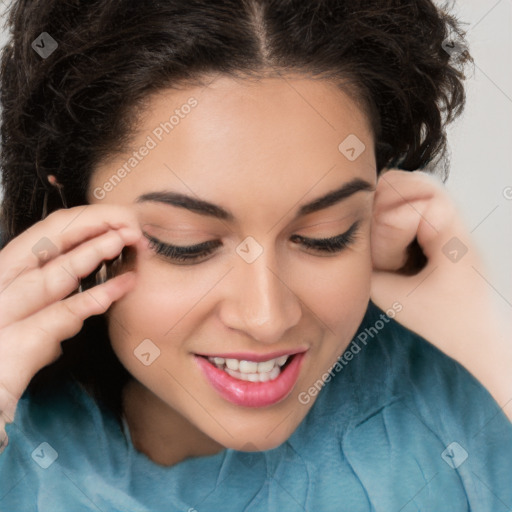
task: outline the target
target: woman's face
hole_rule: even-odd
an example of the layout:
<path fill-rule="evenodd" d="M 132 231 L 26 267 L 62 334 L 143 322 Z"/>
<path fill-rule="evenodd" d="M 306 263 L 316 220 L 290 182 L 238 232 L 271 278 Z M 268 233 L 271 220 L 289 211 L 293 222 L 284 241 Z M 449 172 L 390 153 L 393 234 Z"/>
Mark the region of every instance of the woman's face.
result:
<path fill-rule="evenodd" d="M 361 110 L 343 92 L 326 82 L 288 77 L 250 82 L 221 77 L 205 87 L 163 91 L 151 99 L 131 151 L 98 167 L 92 178 L 88 194 L 89 203 L 113 203 L 127 205 L 137 213 L 144 236 L 136 247 L 137 282 L 132 290 L 114 304 L 107 314 L 112 347 L 127 370 L 159 399 L 164 407 L 226 448 L 243 449 L 249 442 L 260 450 L 275 448 L 292 434 L 317 398 L 307 391 L 327 372 L 351 341 L 368 305 L 371 273 L 370 228 L 376 172 L 371 128 Z M 156 252 L 165 250 L 165 245 L 188 246 L 212 242 L 209 254 L 183 261 Z M 319 240 L 343 235 L 339 252 L 326 252 L 303 245 L 301 237 Z M 331 201 L 316 201 L 356 180 L 356 185 Z M 285 354 L 294 354 L 280 370 Z M 217 357 L 218 367 L 203 356 Z"/>

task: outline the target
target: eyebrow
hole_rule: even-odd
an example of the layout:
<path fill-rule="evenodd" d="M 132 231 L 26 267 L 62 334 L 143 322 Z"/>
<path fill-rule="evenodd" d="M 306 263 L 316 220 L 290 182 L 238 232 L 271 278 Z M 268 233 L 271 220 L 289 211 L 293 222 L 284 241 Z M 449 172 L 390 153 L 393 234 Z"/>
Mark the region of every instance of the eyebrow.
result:
<path fill-rule="evenodd" d="M 218 205 L 183 194 L 167 191 L 156 191 L 143 194 L 137 197 L 136 203 L 149 202 L 156 202 L 186 209 L 198 214 L 232 222 L 236 219 L 233 214 Z M 375 187 L 368 182 L 359 178 L 356 178 L 346 183 L 339 188 L 328 193 L 327 194 L 301 206 L 295 215 L 294 219 L 325 209 L 350 197 L 354 194 L 360 191 L 374 191 Z"/>

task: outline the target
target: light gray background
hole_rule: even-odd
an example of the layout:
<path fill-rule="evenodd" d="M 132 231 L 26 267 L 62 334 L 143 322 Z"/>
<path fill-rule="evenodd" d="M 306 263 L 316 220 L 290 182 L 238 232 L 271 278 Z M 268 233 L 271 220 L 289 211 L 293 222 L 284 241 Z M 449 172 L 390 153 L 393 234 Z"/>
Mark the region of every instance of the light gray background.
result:
<path fill-rule="evenodd" d="M 466 112 L 449 128 L 448 137 L 451 154 L 451 165 L 450 176 L 446 185 L 460 209 L 484 259 L 483 274 L 488 282 L 500 312 L 511 324 L 512 314 L 512 166 L 511 162 L 512 124 L 512 0 L 458 0 L 452 11 L 464 22 L 472 55 L 475 61 L 474 71 L 468 67 Z M 0 32 L 0 45 L 5 44 L 5 34 Z M 435 0 L 439 6 L 444 2 Z"/>
<path fill-rule="evenodd" d="M 484 259 L 487 280 L 493 288 L 497 306 L 510 326 L 512 318 L 512 166 L 511 162 L 512 128 L 512 0 L 459 0 L 453 10 L 465 23 L 471 53 L 475 61 L 474 70 L 466 82 L 467 102 L 465 113 L 449 128 L 448 137 L 451 153 L 451 171 L 446 185 L 460 208 Z"/>

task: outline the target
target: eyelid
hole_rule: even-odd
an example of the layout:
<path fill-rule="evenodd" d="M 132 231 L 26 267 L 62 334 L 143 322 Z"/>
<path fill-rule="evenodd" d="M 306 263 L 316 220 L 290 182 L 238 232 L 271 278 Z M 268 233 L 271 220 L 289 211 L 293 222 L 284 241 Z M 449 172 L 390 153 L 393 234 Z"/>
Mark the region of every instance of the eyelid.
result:
<path fill-rule="evenodd" d="M 195 265 L 207 260 L 203 259 L 209 255 L 218 247 L 223 245 L 221 241 L 217 240 L 211 240 L 190 246 L 178 246 L 162 242 L 156 238 L 144 232 L 144 236 L 149 240 L 149 248 L 155 252 L 176 264 L 180 261 L 187 265 Z M 299 244 L 306 248 L 314 251 L 318 254 L 326 255 L 339 253 L 354 242 L 356 238 L 360 224 L 360 220 L 356 220 L 347 231 L 338 235 L 327 238 L 310 238 L 299 235 L 293 235 L 292 237 L 299 241 Z"/>
<path fill-rule="evenodd" d="M 177 247 L 194 247 L 187 244 L 179 245 L 172 243 L 163 242 L 169 234 L 176 233 L 187 236 L 191 234 L 202 236 L 210 236 L 209 232 L 200 230 L 195 228 L 188 228 L 180 227 L 166 228 L 150 223 L 145 223 L 141 225 L 142 230 L 147 232 L 148 236 L 152 237 L 163 243 Z M 351 214 L 334 219 L 299 226 L 293 230 L 295 231 L 299 231 L 342 221 L 351 216 Z M 317 237 L 309 237 L 301 235 L 296 235 L 303 239 L 312 240 L 322 240 L 333 239 L 340 235 L 325 238 Z M 193 246 L 199 246 L 204 244 L 206 242 L 201 242 Z"/>
<path fill-rule="evenodd" d="M 334 252 L 334 247 L 345 247 L 352 243 L 356 236 L 360 226 L 360 221 L 355 221 L 347 231 L 332 237 L 322 238 L 311 238 L 298 235 L 293 235 L 292 237 L 304 245 L 311 249 L 322 252 Z"/>
<path fill-rule="evenodd" d="M 149 245 L 154 244 L 159 244 L 184 252 L 192 253 L 200 251 L 200 250 L 209 248 L 214 245 L 219 245 L 220 243 L 215 240 L 211 240 L 192 245 L 184 245 L 182 246 L 162 241 L 151 235 L 147 233 L 143 232 L 143 234 L 149 241 Z"/>
<path fill-rule="evenodd" d="M 189 227 L 188 225 L 180 226 L 178 223 L 178 226 L 170 228 L 166 228 L 150 223 L 146 223 L 141 226 L 142 230 L 147 232 L 151 236 L 160 240 L 164 239 L 168 236 L 172 237 L 177 235 L 188 236 L 194 235 L 199 237 L 204 236 L 208 236 L 211 234 L 209 232 L 193 227 Z"/>
<path fill-rule="evenodd" d="M 335 241 L 347 236 L 354 232 L 358 229 L 360 223 L 356 220 L 345 232 L 329 237 L 308 237 L 301 235 L 292 235 L 295 237 L 311 242 L 318 242 L 320 241 L 326 243 Z"/>
<path fill-rule="evenodd" d="M 330 220 L 323 221 L 301 225 L 294 229 L 294 231 L 298 231 L 306 229 L 313 228 L 327 224 L 330 224 L 339 222 L 344 221 L 349 217 L 353 217 L 353 214 L 348 214 L 341 217 Z M 330 237 L 333 238 L 335 237 Z"/>
<path fill-rule="evenodd" d="M 159 243 L 176 249 L 181 251 L 192 252 L 196 252 L 214 245 L 220 245 L 216 240 L 211 240 L 192 245 L 186 245 L 182 246 L 161 241 L 147 233 L 143 233 L 145 237 L 149 240 L 149 243 Z M 292 238 L 294 238 L 311 243 L 321 242 L 325 243 L 334 242 L 344 237 L 348 236 L 352 233 L 357 230 L 359 222 L 357 221 L 352 224 L 348 230 L 343 233 L 329 237 L 320 238 L 316 237 L 308 237 L 301 235 L 292 235 Z"/>

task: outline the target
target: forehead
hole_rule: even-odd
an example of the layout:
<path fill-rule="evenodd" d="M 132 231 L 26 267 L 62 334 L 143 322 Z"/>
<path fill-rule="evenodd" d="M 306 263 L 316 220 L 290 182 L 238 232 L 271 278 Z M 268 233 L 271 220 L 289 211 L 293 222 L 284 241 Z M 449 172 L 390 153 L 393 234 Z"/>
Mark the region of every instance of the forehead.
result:
<path fill-rule="evenodd" d="M 187 183 L 199 195 L 220 186 L 225 190 L 227 185 L 240 186 L 264 182 L 269 186 L 285 187 L 295 180 L 298 186 L 311 186 L 313 180 L 329 172 L 332 184 L 337 185 L 354 177 L 360 177 L 374 182 L 376 178 L 372 131 L 368 118 L 353 99 L 336 85 L 323 80 L 291 76 L 253 80 L 218 77 L 207 85 L 162 90 L 147 99 L 130 151 L 98 166 L 93 178 L 93 185 L 106 182 L 121 165 L 128 171 L 112 197 L 123 192 L 132 195 L 142 187 L 175 186 L 185 192 Z M 356 145 L 357 159 L 351 161 L 343 151 L 346 140 Z M 144 155 L 133 156 L 141 148 Z"/>

